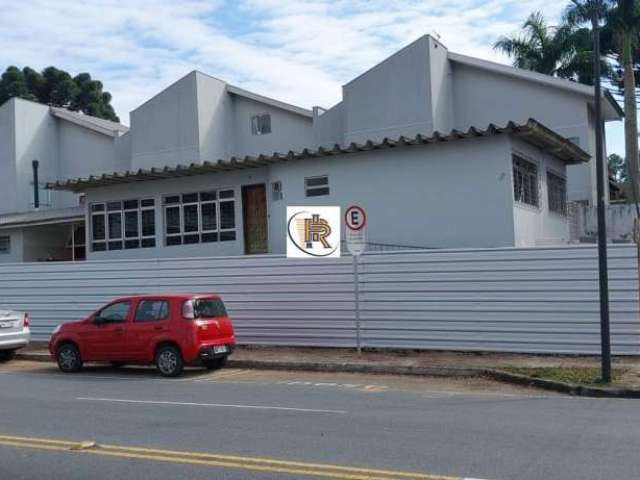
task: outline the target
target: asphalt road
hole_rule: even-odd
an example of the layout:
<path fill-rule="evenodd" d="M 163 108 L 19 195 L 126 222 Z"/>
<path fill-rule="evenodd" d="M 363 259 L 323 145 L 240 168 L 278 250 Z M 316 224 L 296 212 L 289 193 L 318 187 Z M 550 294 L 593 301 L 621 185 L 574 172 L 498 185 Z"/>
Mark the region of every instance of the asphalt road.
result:
<path fill-rule="evenodd" d="M 615 479 L 640 478 L 640 400 L 572 398 L 526 390 L 499 389 L 492 385 L 471 385 L 459 382 L 363 375 L 256 372 L 226 369 L 215 373 L 193 372 L 178 380 L 160 379 L 152 370 L 128 369 L 121 371 L 94 368 L 75 375 L 62 375 L 49 366 L 0 364 L 0 478 L 5 479 L 172 479 L 379 478 L 412 478 L 435 479 L 435 474 L 486 479 Z M 81 441 L 93 442 L 77 449 Z M 393 473 L 378 473 L 379 468 Z"/>

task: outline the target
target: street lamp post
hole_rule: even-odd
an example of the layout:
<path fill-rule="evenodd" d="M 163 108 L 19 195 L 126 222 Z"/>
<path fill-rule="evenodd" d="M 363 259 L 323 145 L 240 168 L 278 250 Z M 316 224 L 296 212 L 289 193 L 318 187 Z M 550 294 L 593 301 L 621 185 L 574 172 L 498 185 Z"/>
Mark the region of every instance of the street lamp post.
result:
<path fill-rule="evenodd" d="M 597 211 L 598 234 L 597 238 L 598 248 L 600 314 L 601 352 L 601 375 L 603 383 L 609 383 L 611 379 L 611 357 L 608 278 L 606 224 L 605 197 L 605 181 L 603 157 L 603 126 L 601 108 L 601 78 L 600 27 L 599 23 L 600 17 L 599 8 L 602 2 L 594 0 L 589 7 L 592 26 L 593 42 L 593 60 L 595 95 L 596 150 Z M 585 12 L 585 5 L 576 0 L 571 0 L 577 7 Z"/>

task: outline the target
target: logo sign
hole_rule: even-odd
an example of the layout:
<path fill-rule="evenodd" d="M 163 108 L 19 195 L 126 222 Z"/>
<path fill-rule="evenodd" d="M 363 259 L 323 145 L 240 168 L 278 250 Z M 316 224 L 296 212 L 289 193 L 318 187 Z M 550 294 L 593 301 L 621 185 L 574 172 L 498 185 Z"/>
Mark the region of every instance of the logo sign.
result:
<path fill-rule="evenodd" d="M 350 206 L 345 212 L 345 217 L 344 217 L 346 228 L 345 236 L 348 250 L 352 255 L 357 256 L 361 255 L 366 250 L 366 230 L 367 218 L 364 209 L 358 206 Z"/>
<path fill-rule="evenodd" d="M 315 207 L 303 207 L 287 206 L 287 257 L 296 258 L 321 257 L 340 257 L 340 207 L 325 206 Z"/>

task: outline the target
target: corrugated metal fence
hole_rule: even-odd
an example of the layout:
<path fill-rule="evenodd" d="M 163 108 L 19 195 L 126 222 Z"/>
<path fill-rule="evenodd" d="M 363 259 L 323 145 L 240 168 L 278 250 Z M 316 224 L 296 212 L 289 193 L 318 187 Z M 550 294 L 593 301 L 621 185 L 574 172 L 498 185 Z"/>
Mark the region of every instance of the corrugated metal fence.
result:
<path fill-rule="evenodd" d="M 599 322 L 596 248 L 592 245 L 522 249 L 426 250 L 370 253 L 361 257 L 359 269 L 363 346 L 435 349 L 573 353 L 599 353 Z M 269 256 L 62 263 L 15 264 L 0 266 L 0 305 L 32 313 L 34 338 L 44 340 L 58 322 L 80 319 L 113 297 L 135 293 L 171 291 L 215 292 L 222 295 L 235 322 L 239 342 L 255 344 L 346 346 L 355 345 L 353 264 L 351 258 L 298 260 Z M 609 251 L 613 351 L 619 354 L 640 354 L 640 329 L 636 254 L 634 245 L 611 245 Z"/>

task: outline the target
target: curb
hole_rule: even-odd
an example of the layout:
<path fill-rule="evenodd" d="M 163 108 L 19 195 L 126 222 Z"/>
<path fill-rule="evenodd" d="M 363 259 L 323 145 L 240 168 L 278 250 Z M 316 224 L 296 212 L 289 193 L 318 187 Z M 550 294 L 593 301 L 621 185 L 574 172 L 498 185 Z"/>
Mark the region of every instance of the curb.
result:
<path fill-rule="evenodd" d="M 576 396 L 606 398 L 640 398 L 640 389 L 620 387 L 596 387 L 579 385 L 532 377 L 496 369 L 471 367 L 426 367 L 396 366 L 338 363 L 295 362 L 260 361 L 252 360 L 230 360 L 226 363 L 228 367 L 235 368 L 266 370 L 303 371 L 336 373 L 357 373 L 456 378 L 482 377 L 506 383 L 536 388 Z M 16 353 L 16 359 L 46 362 L 53 361 L 48 353 L 30 352 Z"/>

